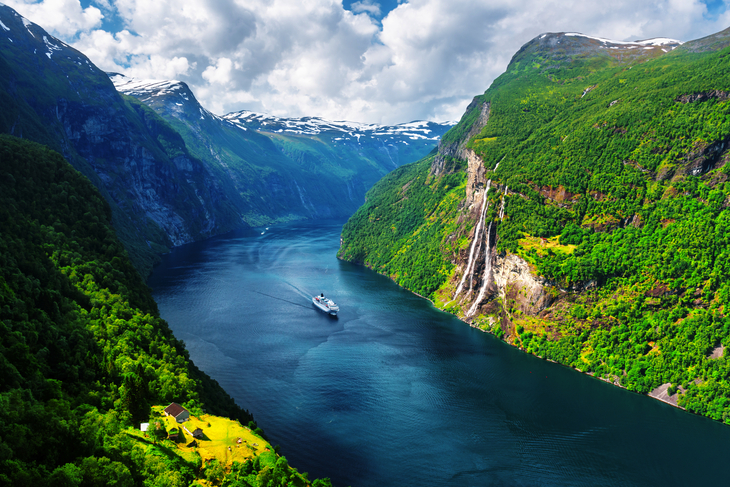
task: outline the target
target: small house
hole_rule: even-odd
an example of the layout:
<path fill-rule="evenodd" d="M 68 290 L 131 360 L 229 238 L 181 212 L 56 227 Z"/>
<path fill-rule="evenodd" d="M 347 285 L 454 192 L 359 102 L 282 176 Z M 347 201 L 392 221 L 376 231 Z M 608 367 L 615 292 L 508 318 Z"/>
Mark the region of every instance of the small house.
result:
<path fill-rule="evenodd" d="M 140 430 L 143 432 L 147 432 L 149 428 L 149 423 L 141 423 L 140 426 Z"/>
<path fill-rule="evenodd" d="M 200 428 L 196 428 L 192 431 L 183 425 L 183 429 L 190 435 L 194 438 L 202 438 L 203 434 L 203 430 Z"/>
<path fill-rule="evenodd" d="M 174 417 L 178 423 L 182 423 L 189 419 L 189 412 L 185 408 L 178 404 L 173 402 L 168 407 L 164 409 L 164 413 L 168 416 Z"/>

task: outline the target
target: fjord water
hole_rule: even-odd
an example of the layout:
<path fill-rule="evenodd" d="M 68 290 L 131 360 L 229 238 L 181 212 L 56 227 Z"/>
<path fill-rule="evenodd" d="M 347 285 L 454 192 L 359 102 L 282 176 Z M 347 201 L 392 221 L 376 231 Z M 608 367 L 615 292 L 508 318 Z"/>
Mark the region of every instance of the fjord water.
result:
<path fill-rule="evenodd" d="M 730 476 L 726 468 L 730 445 L 730 427 L 615 387 L 572 370 L 523 353 L 486 334 L 473 329 L 374 272 L 336 259 L 341 223 L 302 223 L 278 226 L 264 232 L 239 232 L 173 250 L 148 280 L 163 315 L 178 338 L 184 340 L 195 363 L 215 379 L 242 405 L 250 410 L 273 444 L 278 444 L 291 465 L 316 477 L 331 477 L 336 486 L 628 485 L 726 485 Z M 312 307 L 311 296 L 323 292 L 335 300 L 342 311 L 333 319 Z"/>

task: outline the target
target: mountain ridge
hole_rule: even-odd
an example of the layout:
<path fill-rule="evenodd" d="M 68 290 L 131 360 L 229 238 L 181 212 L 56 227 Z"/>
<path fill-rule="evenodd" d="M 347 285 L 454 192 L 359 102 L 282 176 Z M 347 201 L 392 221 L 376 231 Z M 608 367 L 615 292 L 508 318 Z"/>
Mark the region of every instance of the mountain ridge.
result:
<path fill-rule="evenodd" d="M 344 219 L 350 216 L 364 200 L 365 192 L 382 176 L 406 162 L 414 161 L 431 151 L 439 138 L 451 125 L 431 122 L 413 122 L 394 126 L 328 121 L 315 117 L 281 118 L 245 111 L 218 116 L 203 108 L 185 83 L 172 80 L 139 80 L 116 73 L 109 73 L 110 78 L 121 93 L 149 106 L 180 132 L 194 155 L 204 161 L 211 172 L 218 174 L 226 186 L 226 193 L 246 222 L 256 227 L 282 221 L 313 218 Z"/>

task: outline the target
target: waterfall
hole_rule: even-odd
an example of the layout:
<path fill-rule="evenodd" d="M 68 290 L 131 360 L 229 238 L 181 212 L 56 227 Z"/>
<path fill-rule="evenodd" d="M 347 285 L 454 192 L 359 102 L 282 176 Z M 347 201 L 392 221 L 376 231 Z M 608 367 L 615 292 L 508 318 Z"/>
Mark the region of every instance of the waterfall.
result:
<path fill-rule="evenodd" d="M 476 253 L 474 260 L 474 266 L 476 266 L 476 262 L 478 262 L 480 254 L 481 246 L 478 242 L 477 244 Z M 469 292 L 470 294 L 473 289 L 473 269 L 469 276 Z M 480 234 L 479 239 L 481 242 L 481 236 Z"/>
<path fill-rule="evenodd" d="M 505 187 L 502 200 L 501 205 L 499 216 L 500 221 L 502 221 L 504 217 L 504 211 L 505 203 L 508 187 L 509 186 L 505 186 Z"/>
<path fill-rule="evenodd" d="M 490 188 L 491 183 L 491 179 L 487 181 L 487 185 L 484 194 L 482 208 L 477 226 L 471 246 L 469 256 L 468 263 L 456 292 L 453 297 L 452 300 L 456 298 L 460 294 L 467 275 L 471 275 L 472 268 L 474 261 L 474 251 L 480 238 L 480 232 L 483 225 L 486 212 L 488 207 L 487 194 Z"/>
<path fill-rule="evenodd" d="M 489 277 L 491 273 L 491 260 L 490 241 L 490 237 L 491 231 L 492 223 L 491 221 L 488 228 L 486 246 L 485 263 L 485 267 L 482 280 L 483 281 L 477 299 L 473 303 L 466 316 L 472 316 L 476 310 L 477 307 L 483 298 L 487 285 L 489 281 Z"/>

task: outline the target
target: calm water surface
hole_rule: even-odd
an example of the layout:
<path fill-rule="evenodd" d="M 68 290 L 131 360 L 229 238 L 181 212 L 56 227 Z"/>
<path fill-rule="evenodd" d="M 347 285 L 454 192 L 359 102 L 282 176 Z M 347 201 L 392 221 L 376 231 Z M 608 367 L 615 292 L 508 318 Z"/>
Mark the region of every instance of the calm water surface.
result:
<path fill-rule="evenodd" d="M 251 412 L 274 444 L 279 444 L 291 464 L 315 477 L 331 477 L 336 486 L 451 486 L 694 485 L 730 483 L 730 428 L 525 354 L 481 332 L 475 330 L 369 270 L 336 260 L 341 224 L 294 224 L 274 227 L 265 232 L 232 234 L 179 248 L 166 257 L 149 281 L 161 310 L 177 337 L 185 341 L 193 360 Z M 310 296 L 323 292 L 333 298 L 342 310 L 336 319 L 313 309 Z"/>

